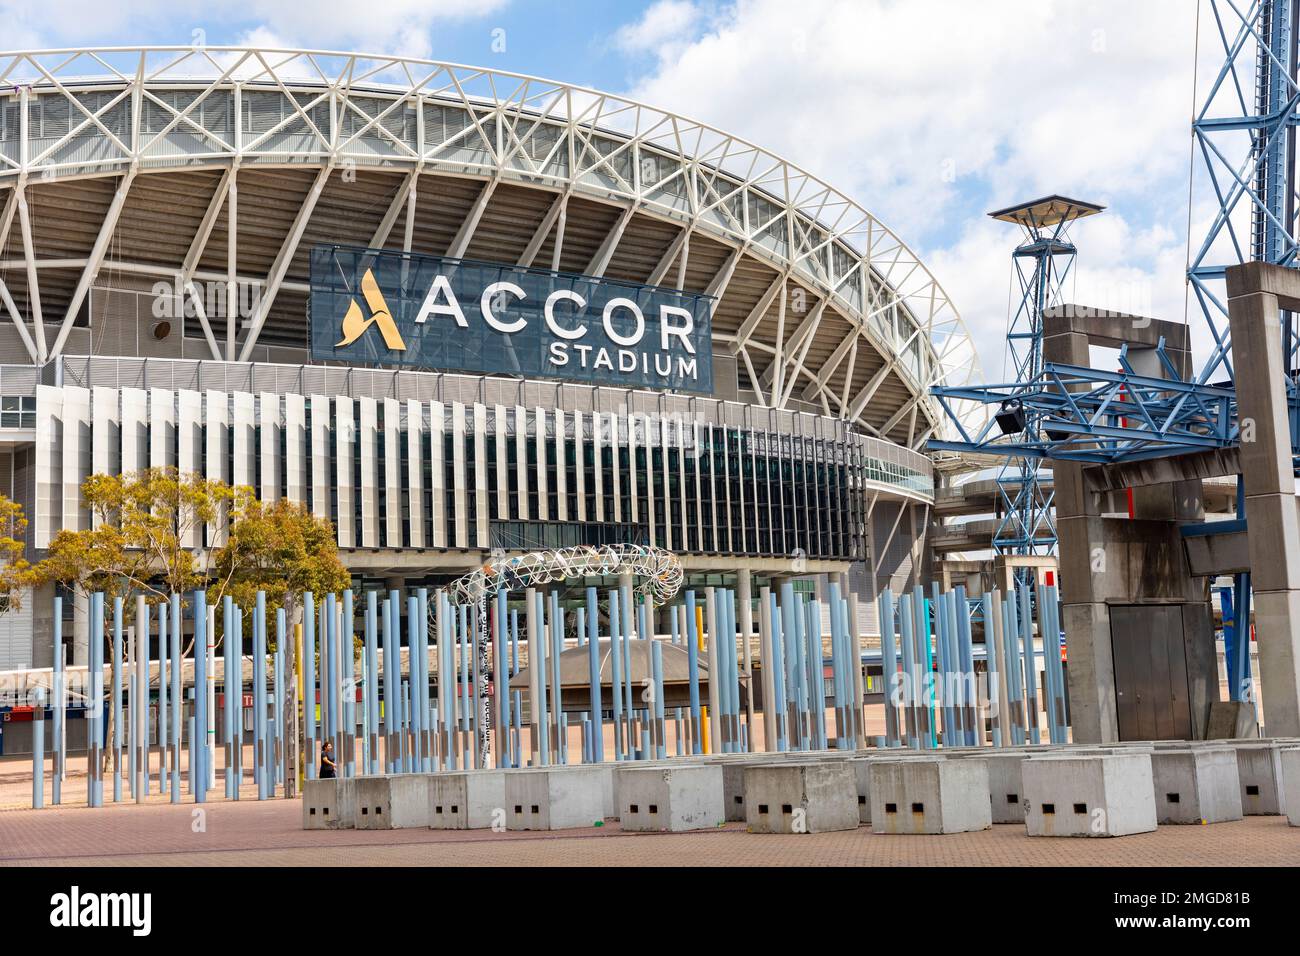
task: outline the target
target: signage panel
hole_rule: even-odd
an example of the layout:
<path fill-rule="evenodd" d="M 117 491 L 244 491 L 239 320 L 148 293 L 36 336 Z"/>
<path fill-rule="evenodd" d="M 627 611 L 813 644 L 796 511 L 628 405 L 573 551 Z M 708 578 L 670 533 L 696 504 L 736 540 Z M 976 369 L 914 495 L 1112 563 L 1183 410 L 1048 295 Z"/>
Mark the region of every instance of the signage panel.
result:
<path fill-rule="evenodd" d="M 711 315 L 713 297 L 603 278 L 465 260 L 321 244 L 311 251 L 310 348 L 313 359 L 382 364 L 448 371 L 556 378 L 593 384 L 712 393 Z"/>

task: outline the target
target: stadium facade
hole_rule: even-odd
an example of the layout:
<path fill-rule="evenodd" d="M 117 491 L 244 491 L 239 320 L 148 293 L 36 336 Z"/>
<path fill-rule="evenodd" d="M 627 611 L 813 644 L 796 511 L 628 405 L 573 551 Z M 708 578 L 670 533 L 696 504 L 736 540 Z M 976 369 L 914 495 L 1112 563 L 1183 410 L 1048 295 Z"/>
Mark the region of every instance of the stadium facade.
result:
<path fill-rule="evenodd" d="M 863 208 L 790 162 L 708 126 L 626 99 L 536 78 L 424 61 L 262 49 L 174 48 L 0 53 L 0 489 L 25 506 L 33 558 L 59 529 L 90 525 L 79 487 L 87 475 L 166 465 L 253 487 L 262 499 L 293 498 L 336 522 L 339 547 L 359 584 L 431 585 L 479 565 L 491 552 L 634 539 L 674 550 L 692 579 L 755 591 L 771 578 L 796 576 L 818 590 L 835 574 L 858 600 L 860 628 L 873 632 L 876 590 L 915 581 L 934 495 L 935 465 L 919 448 L 944 427 L 929 386 L 977 380 L 977 360 L 962 321 L 940 286 L 905 244 Z M 0 669 L 50 666 L 49 594 L 0 616 Z M 68 601 L 69 662 L 84 662 L 86 628 L 76 601 Z M 200 550 L 218 543 L 220 528 L 196 528 L 186 544 Z"/>

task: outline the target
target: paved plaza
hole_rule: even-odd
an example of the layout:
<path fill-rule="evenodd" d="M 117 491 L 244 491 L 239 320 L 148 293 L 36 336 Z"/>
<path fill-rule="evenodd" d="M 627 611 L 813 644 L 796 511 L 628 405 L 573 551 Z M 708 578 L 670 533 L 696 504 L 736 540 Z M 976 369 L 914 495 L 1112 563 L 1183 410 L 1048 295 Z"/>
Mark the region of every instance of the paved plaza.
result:
<path fill-rule="evenodd" d="M 987 831 L 936 836 L 878 835 L 863 827 L 853 831 L 785 836 L 750 834 L 741 823 L 689 834 L 625 834 L 613 820 L 602 827 L 558 832 L 435 831 L 424 829 L 384 831 L 303 831 L 298 800 L 257 801 L 246 796 L 238 803 L 109 806 L 96 810 L 78 807 L 0 811 L 0 866 L 368 866 L 566 865 L 571 866 L 1188 866 L 1300 865 L 1300 828 L 1288 827 L 1285 817 L 1248 817 L 1244 821 L 1206 826 L 1162 826 L 1155 832 L 1113 839 L 1028 838 L 1020 825 L 998 825 Z"/>

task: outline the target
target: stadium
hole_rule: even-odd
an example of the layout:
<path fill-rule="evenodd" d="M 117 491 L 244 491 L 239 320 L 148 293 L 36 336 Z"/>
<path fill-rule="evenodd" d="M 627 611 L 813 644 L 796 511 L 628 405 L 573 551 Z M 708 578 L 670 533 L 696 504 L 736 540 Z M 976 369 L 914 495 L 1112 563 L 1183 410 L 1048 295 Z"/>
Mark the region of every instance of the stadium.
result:
<path fill-rule="evenodd" d="M 264 501 L 288 497 L 335 521 L 340 549 L 359 586 L 432 586 L 479 566 L 491 552 L 635 541 L 673 550 L 691 582 L 736 588 L 746 608 L 750 590 L 779 577 L 819 593 L 832 575 L 855 601 L 859 632 L 874 633 L 877 592 L 919 582 L 935 495 L 936 463 L 922 449 L 946 427 L 930 388 L 979 381 L 978 360 L 957 310 L 908 245 L 851 198 L 762 148 L 706 125 L 610 94 L 526 76 L 421 60 L 271 49 L 158 47 L 0 53 L 0 490 L 24 506 L 33 558 L 59 529 L 90 525 L 80 486 L 86 476 L 164 465 L 252 487 Z M 48 594 L 0 617 L 0 670 L 51 666 Z M 86 664 L 86 607 L 66 600 L 69 663 Z M 211 527 L 191 534 L 195 550 L 216 545 Z"/>

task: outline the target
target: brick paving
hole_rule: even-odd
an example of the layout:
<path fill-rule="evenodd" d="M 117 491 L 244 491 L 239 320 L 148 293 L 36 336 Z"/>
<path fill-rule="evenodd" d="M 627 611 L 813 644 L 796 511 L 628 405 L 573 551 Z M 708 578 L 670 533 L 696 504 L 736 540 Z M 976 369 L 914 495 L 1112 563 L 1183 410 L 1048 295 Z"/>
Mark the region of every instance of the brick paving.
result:
<path fill-rule="evenodd" d="M 1289 827 L 1284 817 L 1251 817 L 1243 821 L 1209 826 L 1160 827 L 1156 832 L 1113 839 L 1028 838 L 1020 826 L 1003 825 L 978 833 L 931 836 L 891 836 L 871 833 L 868 828 L 826 834 L 788 835 L 749 834 L 741 824 L 689 834 L 624 834 L 613 821 L 604 827 L 551 833 L 495 833 L 488 831 L 302 831 L 299 801 L 244 801 L 207 803 L 201 832 L 195 832 L 194 804 L 17 810 L 0 813 L 0 866 L 62 865 L 81 866 L 425 866 L 520 865 L 627 866 L 1188 866 L 1300 865 L 1300 828 Z"/>

